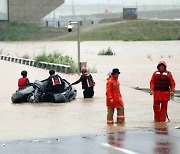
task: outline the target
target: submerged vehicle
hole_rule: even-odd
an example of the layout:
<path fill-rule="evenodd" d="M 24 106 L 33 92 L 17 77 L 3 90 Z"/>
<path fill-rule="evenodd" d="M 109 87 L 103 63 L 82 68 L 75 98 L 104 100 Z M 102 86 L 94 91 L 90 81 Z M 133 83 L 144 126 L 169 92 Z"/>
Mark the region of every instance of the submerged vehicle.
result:
<path fill-rule="evenodd" d="M 45 102 L 62 103 L 69 102 L 74 99 L 75 99 L 77 94 L 77 90 L 72 86 L 70 84 L 67 80 L 63 79 L 64 83 L 64 91 L 61 93 L 44 93 L 46 90 L 47 84 L 47 80 L 40 81 L 36 80 L 35 81 L 35 82 L 24 88 L 19 90 L 12 94 L 11 99 L 13 103 L 17 103 L 32 102 L 30 103 Z"/>

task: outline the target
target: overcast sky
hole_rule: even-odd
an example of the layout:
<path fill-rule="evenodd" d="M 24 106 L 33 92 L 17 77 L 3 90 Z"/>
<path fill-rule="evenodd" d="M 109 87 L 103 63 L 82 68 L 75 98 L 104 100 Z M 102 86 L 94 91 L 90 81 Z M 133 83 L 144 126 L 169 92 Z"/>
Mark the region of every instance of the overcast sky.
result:
<path fill-rule="evenodd" d="M 140 4 L 144 4 L 148 5 L 149 4 L 153 4 L 157 5 L 157 4 L 161 5 L 176 4 L 180 4 L 180 0 L 65 0 L 66 3 L 72 3 L 72 1 L 77 4 L 83 3 L 84 4 L 93 4 L 91 3 L 96 4 L 114 4 L 116 3 L 120 4 L 118 3 L 129 4 L 136 4 L 136 3 Z"/>

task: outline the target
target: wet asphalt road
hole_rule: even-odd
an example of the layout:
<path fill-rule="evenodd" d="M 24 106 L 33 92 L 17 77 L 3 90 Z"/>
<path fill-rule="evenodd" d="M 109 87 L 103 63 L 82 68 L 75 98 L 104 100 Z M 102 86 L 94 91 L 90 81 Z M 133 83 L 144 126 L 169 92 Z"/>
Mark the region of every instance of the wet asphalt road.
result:
<path fill-rule="evenodd" d="M 139 153 L 144 154 L 180 154 L 180 129 L 170 128 L 169 129 L 165 126 L 166 127 L 161 127 L 153 129 L 152 128 L 146 129 L 135 129 L 127 131 L 126 132 L 122 131 L 114 133 L 101 134 L 83 135 L 74 136 L 62 137 L 43 139 L 21 140 L 17 141 L 5 142 L 1 143 L 0 149 L 0 153 L 5 154 L 11 154 L 15 153 L 20 154 L 97 154 L 125 154 L 123 153 L 130 154 L 135 154 Z"/>

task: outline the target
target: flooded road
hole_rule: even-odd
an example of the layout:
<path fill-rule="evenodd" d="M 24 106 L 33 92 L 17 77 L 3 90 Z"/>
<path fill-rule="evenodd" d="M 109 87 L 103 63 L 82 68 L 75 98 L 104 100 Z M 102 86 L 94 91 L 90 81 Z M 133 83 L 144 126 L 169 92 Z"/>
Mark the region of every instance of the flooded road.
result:
<path fill-rule="evenodd" d="M 11 95 L 17 88 L 17 81 L 20 76 L 20 72 L 25 68 L 28 72 L 28 77 L 32 83 L 36 79 L 42 80 L 48 77 L 48 70 L 44 70 L 20 64 L 4 61 L 0 61 L 0 66 L 1 74 L 0 79 L 1 83 L 0 90 L 0 141 L 25 140 L 44 138 L 52 138 L 58 136 L 72 136 L 84 134 L 95 134 L 124 131 L 136 129 L 140 130 L 145 129 L 151 129 L 155 130 L 159 126 L 155 126 L 153 121 L 152 98 L 149 94 L 139 91 L 134 90 L 132 87 L 149 87 L 149 83 L 152 73 L 156 70 L 156 66 L 159 60 L 165 60 L 168 66 L 167 70 L 171 71 L 177 84 L 176 89 L 180 89 L 180 41 L 150 42 L 133 42 L 109 41 L 105 42 L 81 42 L 81 60 L 87 62 L 88 67 L 92 68 L 95 67 L 98 73 L 93 74 L 96 83 L 95 90 L 95 97 L 91 99 L 85 100 L 82 97 L 81 84 L 75 86 L 78 91 L 77 99 L 69 103 L 63 104 L 42 103 L 34 104 L 27 103 L 21 104 L 11 104 Z M 122 73 L 121 74 L 119 79 L 121 84 L 121 91 L 125 105 L 125 111 L 126 121 L 124 126 L 115 125 L 107 126 L 106 121 L 105 88 L 107 75 L 113 67 L 118 67 Z M 39 53 L 44 51 L 49 52 L 56 50 L 63 52 L 64 54 L 71 55 L 76 61 L 77 46 L 77 42 L 0 42 L 0 49 L 3 54 L 8 54 L 14 56 L 22 56 L 27 53 L 31 58 Z M 177 98 L 175 101 L 170 100 L 168 113 L 171 121 L 165 128 L 169 129 L 173 132 L 178 131 L 174 128 L 180 124 L 180 116 L 179 112 L 180 102 Z M 116 54 L 115 56 L 97 56 L 98 52 L 103 49 L 107 49 L 109 45 Z M 80 76 L 76 75 L 59 74 L 70 82 L 77 80 Z"/>

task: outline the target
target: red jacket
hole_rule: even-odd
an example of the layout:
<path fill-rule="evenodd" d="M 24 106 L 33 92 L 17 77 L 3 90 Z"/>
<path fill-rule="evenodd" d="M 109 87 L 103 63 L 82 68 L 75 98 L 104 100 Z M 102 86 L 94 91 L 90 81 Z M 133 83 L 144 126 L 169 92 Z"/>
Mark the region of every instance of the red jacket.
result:
<path fill-rule="evenodd" d="M 165 62 L 161 62 L 157 65 L 163 64 L 165 67 L 165 69 L 162 73 L 159 69 L 153 73 L 150 83 L 150 90 L 154 92 L 154 100 L 167 101 L 171 100 L 170 99 L 170 91 L 175 91 L 175 82 L 171 73 L 172 72 L 167 71 L 166 68 L 167 67 Z M 167 85 L 169 83 L 168 87 L 167 89 Z M 169 81 L 166 80 L 168 79 Z"/>
<path fill-rule="evenodd" d="M 118 79 L 113 76 L 111 76 L 107 79 L 106 90 L 106 103 L 107 107 L 112 108 L 120 108 L 121 105 L 125 105 L 124 104 L 122 100 L 122 97 L 120 91 L 120 84 L 118 80 Z M 113 103 L 110 103 L 110 99 L 113 99 Z"/>

